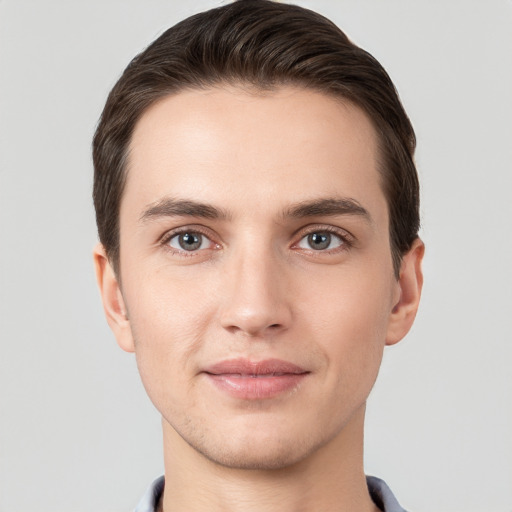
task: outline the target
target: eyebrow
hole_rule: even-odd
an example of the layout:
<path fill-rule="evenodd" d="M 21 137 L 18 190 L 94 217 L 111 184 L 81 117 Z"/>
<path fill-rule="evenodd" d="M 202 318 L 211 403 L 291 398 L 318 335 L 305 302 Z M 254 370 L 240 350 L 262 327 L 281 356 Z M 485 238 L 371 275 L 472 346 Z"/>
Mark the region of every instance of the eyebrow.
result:
<path fill-rule="evenodd" d="M 180 216 L 188 216 L 209 219 L 220 219 L 224 220 L 229 218 L 229 214 L 224 210 L 208 204 L 189 200 L 183 200 L 167 197 L 148 206 L 141 215 L 139 220 L 143 223 L 153 218 Z"/>
<path fill-rule="evenodd" d="M 363 217 L 367 222 L 372 223 L 371 215 L 359 202 L 351 198 L 321 198 L 301 202 L 291 205 L 282 212 L 282 217 L 299 219 L 303 218 L 323 216 L 350 215 Z M 230 214 L 225 210 L 206 203 L 189 200 L 166 197 L 148 206 L 140 217 L 140 222 L 143 223 L 155 218 L 179 216 L 186 216 L 203 218 L 213 220 L 217 219 L 224 220 L 231 218 Z"/>
<path fill-rule="evenodd" d="M 287 208 L 283 213 L 283 217 L 296 218 L 302 218 L 320 216 L 353 215 L 363 217 L 367 222 L 372 223 L 372 219 L 370 214 L 357 200 L 350 198 L 323 198 L 300 202 Z"/>

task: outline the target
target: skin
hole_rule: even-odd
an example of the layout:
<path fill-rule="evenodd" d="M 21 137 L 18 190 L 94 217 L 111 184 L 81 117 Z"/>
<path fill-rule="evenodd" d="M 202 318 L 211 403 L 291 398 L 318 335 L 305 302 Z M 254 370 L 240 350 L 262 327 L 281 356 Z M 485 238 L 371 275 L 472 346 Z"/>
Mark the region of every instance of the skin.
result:
<path fill-rule="evenodd" d="M 265 93 L 226 87 L 184 92 L 165 98 L 146 111 L 137 124 L 131 141 L 127 183 L 120 210 L 120 285 L 101 246 L 95 249 L 96 270 L 108 321 L 121 347 L 136 354 L 138 367 L 148 395 L 162 415 L 166 480 L 163 507 L 165 511 L 292 511 L 377 510 L 368 495 L 363 468 L 363 425 L 366 400 L 378 373 L 384 347 L 402 339 L 414 320 L 421 292 L 423 244 L 418 239 L 403 259 L 399 280 L 394 276 L 390 249 L 388 208 L 380 183 L 375 129 L 361 109 L 314 91 L 288 87 Z M 206 366 L 237 356 L 254 361 L 275 358 L 294 363 L 310 372 L 292 389 L 263 400 L 241 400 L 218 389 L 203 372 Z M 180 247 L 179 229 L 203 238 L 198 249 L 189 252 Z M 317 250 L 311 246 L 310 235 L 331 237 L 330 245 Z"/>

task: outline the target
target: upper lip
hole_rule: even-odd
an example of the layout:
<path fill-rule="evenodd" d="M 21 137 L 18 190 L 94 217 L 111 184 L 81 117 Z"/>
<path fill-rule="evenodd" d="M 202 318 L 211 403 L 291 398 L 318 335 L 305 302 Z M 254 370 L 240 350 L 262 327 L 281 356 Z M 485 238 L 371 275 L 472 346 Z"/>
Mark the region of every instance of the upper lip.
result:
<path fill-rule="evenodd" d="M 205 368 L 203 372 L 214 375 L 224 375 L 228 374 L 245 375 L 251 376 L 256 375 L 267 375 L 300 374 L 309 373 L 306 369 L 287 361 L 276 359 L 270 359 L 258 361 L 253 361 L 242 358 L 226 360 L 213 364 Z"/>

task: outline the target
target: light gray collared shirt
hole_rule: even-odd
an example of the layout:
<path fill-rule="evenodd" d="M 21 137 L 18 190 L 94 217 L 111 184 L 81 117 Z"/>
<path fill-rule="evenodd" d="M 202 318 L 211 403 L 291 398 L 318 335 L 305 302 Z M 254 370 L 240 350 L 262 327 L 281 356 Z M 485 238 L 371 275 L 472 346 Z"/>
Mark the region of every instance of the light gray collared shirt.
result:
<path fill-rule="evenodd" d="M 387 485 L 383 480 L 372 476 L 367 476 L 367 482 L 370 494 L 376 505 L 384 512 L 407 512 L 400 505 Z M 156 512 L 156 507 L 164 488 L 164 478 L 162 475 L 152 483 L 139 503 L 134 512 Z"/>

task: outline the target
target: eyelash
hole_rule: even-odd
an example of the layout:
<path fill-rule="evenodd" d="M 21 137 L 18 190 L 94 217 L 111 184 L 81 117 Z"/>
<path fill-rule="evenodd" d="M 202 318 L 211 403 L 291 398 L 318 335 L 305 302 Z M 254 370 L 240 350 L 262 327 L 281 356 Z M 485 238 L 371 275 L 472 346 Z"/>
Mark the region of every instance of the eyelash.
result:
<path fill-rule="evenodd" d="M 172 253 L 172 254 L 176 254 L 182 257 L 192 257 L 196 256 L 199 251 L 194 251 L 178 250 L 170 246 L 169 244 L 172 239 L 177 236 L 188 233 L 191 234 L 199 234 L 205 237 L 209 240 L 215 245 L 219 246 L 220 244 L 213 242 L 211 233 L 205 229 L 200 226 L 184 226 L 186 227 L 179 228 L 166 233 L 161 237 L 158 243 L 166 250 Z"/>
<path fill-rule="evenodd" d="M 347 231 L 333 226 L 325 225 L 310 225 L 300 230 L 297 235 L 300 239 L 291 246 L 293 247 L 297 246 L 301 241 L 308 236 L 317 233 L 326 233 L 334 235 L 341 240 L 341 246 L 333 249 L 321 250 L 316 250 L 312 248 L 308 250 L 308 253 L 315 256 L 319 256 L 327 254 L 334 254 L 346 251 L 352 248 L 355 243 L 355 237 Z"/>
<path fill-rule="evenodd" d="M 299 237 L 298 241 L 293 243 L 291 247 L 297 247 L 300 242 L 308 236 L 317 233 L 326 233 L 334 235 L 341 240 L 341 246 L 333 249 L 322 250 L 308 249 L 301 249 L 315 256 L 320 256 L 323 254 L 333 254 L 349 250 L 354 246 L 355 242 L 353 235 L 346 231 L 332 226 L 324 225 L 312 225 L 301 229 L 293 238 Z M 163 248 L 173 254 L 177 254 L 182 257 L 196 257 L 199 251 L 194 251 L 178 250 L 170 246 L 169 243 L 174 237 L 187 233 L 194 234 L 199 234 L 205 237 L 215 245 L 220 246 L 220 244 L 214 242 L 210 231 L 205 229 L 200 226 L 187 226 L 170 231 L 164 234 L 158 242 Z"/>

